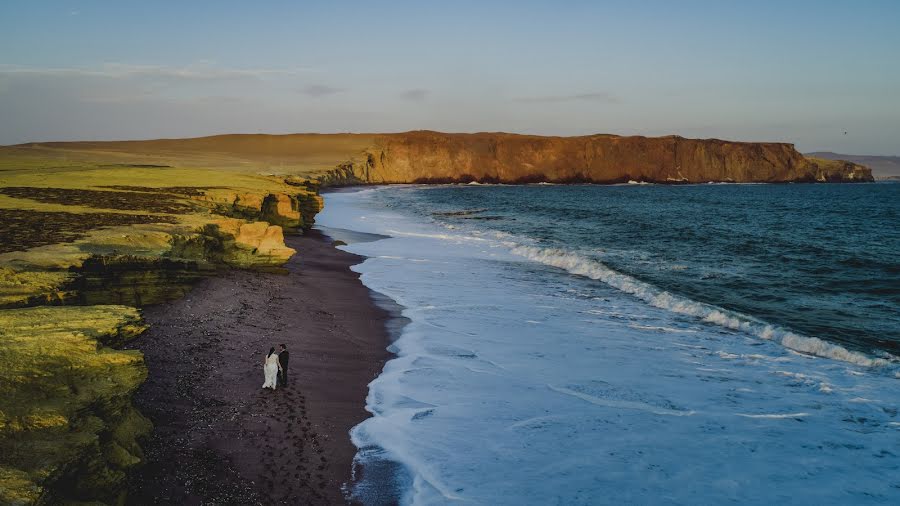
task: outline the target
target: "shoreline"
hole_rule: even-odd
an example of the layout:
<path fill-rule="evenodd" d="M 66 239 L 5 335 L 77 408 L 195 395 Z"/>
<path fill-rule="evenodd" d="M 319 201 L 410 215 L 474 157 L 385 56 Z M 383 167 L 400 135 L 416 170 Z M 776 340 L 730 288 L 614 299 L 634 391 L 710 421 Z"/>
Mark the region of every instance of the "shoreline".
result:
<path fill-rule="evenodd" d="M 154 423 L 154 432 L 144 444 L 145 464 L 130 477 L 128 504 L 199 503 L 286 504 L 343 504 L 352 478 L 353 460 L 357 450 L 350 440 L 349 429 L 371 416 L 365 409 L 369 382 L 380 373 L 389 355 L 391 324 L 398 314 L 385 305 L 384 296 L 365 287 L 351 268 L 364 258 L 334 248 L 332 238 L 315 229 L 302 236 L 288 236 L 285 242 L 299 252 L 284 266 L 285 274 L 234 270 L 202 281 L 181 299 L 142 310 L 151 329 L 125 347 L 143 351 L 150 374 L 135 396 L 135 407 Z M 285 343 L 291 353 L 287 388 L 262 391 L 262 360 L 269 347 Z"/>

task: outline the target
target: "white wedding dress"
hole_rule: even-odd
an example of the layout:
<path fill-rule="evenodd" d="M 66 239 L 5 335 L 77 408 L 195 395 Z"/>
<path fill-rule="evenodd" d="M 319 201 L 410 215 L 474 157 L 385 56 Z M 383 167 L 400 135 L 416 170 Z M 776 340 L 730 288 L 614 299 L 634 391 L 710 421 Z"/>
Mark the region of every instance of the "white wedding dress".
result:
<path fill-rule="evenodd" d="M 278 369 L 278 353 L 273 353 L 266 358 L 264 369 L 264 375 L 265 381 L 262 388 L 270 388 L 275 390 L 276 388 Z"/>

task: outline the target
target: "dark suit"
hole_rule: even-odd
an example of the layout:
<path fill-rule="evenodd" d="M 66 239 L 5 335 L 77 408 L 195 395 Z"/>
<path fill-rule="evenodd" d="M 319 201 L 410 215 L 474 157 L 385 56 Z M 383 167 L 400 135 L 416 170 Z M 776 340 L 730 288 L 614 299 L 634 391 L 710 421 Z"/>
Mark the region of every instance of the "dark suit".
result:
<path fill-rule="evenodd" d="M 278 354 L 278 360 L 281 367 L 281 371 L 278 376 L 278 385 L 283 386 L 287 386 L 287 377 L 289 358 L 289 353 L 286 349 Z"/>

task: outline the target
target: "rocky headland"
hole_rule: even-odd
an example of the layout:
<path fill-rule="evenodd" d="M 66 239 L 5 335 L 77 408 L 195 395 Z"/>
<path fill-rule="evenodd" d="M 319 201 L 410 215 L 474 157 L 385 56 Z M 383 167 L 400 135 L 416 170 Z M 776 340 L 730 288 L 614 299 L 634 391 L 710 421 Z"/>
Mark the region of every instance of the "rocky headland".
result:
<path fill-rule="evenodd" d="M 454 134 L 421 131 L 401 134 L 376 136 L 372 146 L 366 149 L 364 159 L 340 168 L 334 172 L 336 178 L 352 178 L 364 183 L 442 183 L 465 182 L 498 183 L 622 183 L 631 181 L 669 184 L 717 182 L 856 182 L 873 180 L 870 170 L 855 163 L 806 158 L 790 144 L 735 142 L 712 139 L 690 139 L 674 136 L 652 138 L 635 136 L 596 135 L 577 137 L 549 137 L 500 133 Z"/>

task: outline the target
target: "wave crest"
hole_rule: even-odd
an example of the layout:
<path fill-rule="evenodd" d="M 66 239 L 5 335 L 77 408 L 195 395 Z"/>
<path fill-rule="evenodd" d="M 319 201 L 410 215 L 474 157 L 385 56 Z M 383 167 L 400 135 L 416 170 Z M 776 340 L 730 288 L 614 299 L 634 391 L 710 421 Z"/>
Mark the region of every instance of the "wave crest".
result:
<path fill-rule="evenodd" d="M 766 340 L 774 341 L 787 348 L 801 353 L 843 361 L 866 367 L 884 367 L 893 364 L 890 360 L 872 357 L 814 337 L 803 336 L 746 315 L 676 295 L 611 269 L 600 262 L 557 248 L 542 248 L 517 244 L 510 250 L 513 254 L 550 266 L 563 269 L 570 273 L 600 281 L 657 307 L 681 314 L 695 317 L 704 321 L 734 330 L 742 331 Z"/>

